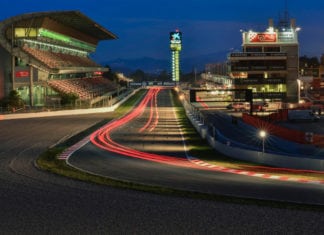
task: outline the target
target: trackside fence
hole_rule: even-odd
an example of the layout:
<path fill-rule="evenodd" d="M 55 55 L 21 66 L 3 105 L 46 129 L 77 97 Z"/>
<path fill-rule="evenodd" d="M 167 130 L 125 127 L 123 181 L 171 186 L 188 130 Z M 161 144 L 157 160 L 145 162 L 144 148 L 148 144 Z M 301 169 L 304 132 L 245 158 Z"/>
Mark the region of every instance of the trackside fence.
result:
<path fill-rule="evenodd" d="M 202 138 L 207 140 L 210 146 L 214 148 L 218 152 L 235 159 L 267 165 L 278 167 L 309 170 L 322 171 L 324 170 L 324 159 L 320 159 L 310 158 L 306 156 L 300 156 L 296 157 L 270 153 L 262 152 L 255 150 L 240 148 L 231 145 L 231 141 L 226 142 L 226 143 L 218 141 L 216 138 L 208 133 L 208 123 L 204 123 L 201 118 L 198 111 L 189 103 L 184 99 L 183 104 L 186 111 L 186 115 Z"/>

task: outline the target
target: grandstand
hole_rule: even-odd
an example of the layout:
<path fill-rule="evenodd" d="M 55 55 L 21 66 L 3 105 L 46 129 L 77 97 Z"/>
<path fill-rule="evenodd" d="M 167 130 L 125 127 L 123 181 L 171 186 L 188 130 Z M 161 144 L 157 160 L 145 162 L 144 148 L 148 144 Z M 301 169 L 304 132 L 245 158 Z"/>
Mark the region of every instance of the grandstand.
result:
<path fill-rule="evenodd" d="M 101 66 L 90 58 L 90 54 L 95 52 L 97 46 L 100 41 L 107 40 L 117 39 L 117 36 L 84 15 L 77 11 L 56 11 L 52 12 L 46 12 L 32 13 L 16 16 L 0 22 L 0 100 L 8 95 L 11 90 L 17 90 L 20 95 L 26 104 L 32 106 L 46 106 L 50 104 L 52 100 L 59 100 L 62 95 L 72 93 L 77 96 L 79 101 L 85 103 L 92 104 L 96 101 L 101 101 L 100 97 L 107 98 L 112 97 L 117 91 L 117 86 L 114 82 L 102 77 L 103 73 L 107 72 L 109 69 Z"/>

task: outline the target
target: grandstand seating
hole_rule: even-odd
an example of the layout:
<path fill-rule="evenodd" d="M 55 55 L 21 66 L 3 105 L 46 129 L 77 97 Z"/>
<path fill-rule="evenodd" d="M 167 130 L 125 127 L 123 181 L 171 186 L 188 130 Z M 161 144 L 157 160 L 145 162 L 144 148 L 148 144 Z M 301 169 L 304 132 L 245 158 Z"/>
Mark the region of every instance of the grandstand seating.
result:
<path fill-rule="evenodd" d="M 70 65 L 69 63 L 70 66 L 79 67 L 99 67 L 101 66 L 97 64 L 93 61 L 86 57 L 76 56 L 68 54 L 60 53 L 53 53 L 59 60 L 64 61 L 69 61 Z"/>
<path fill-rule="evenodd" d="M 39 50 L 29 47 L 25 46 L 24 45 L 23 50 L 38 60 L 42 62 L 51 68 L 56 68 L 61 66 L 62 64 L 63 66 L 63 62 L 59 62 L 52 54 L 46 51 Z"/>
<path fill-rule="evenodd" d="M 74 93 L 78 95 L 80 100 L 87 100 L 95 98 L 104 94 L 108 92 L 116 90 L 116 85 L 111 81 L 107 79 L 100 77 L 96 77 L 98 78 L 82 78 L 76 79 L 54 80 L 50 80 L 48 84 L 51 87 L 55 90 L 61 93 Z"/>
<path fill-rule="evenodd" d="M 68 54 L 60 53 L 56 53 L 51 51 L 47 51 L 29 47 L 25 45 L 22 49 L 30 55 L 32 56 L 41 62 L 42 62 L 50 68 L 54 68 L 75 67 L 99 67 L 101 66 L 97 64 L 93 61 L 86 57 L 77 56 Z"/>

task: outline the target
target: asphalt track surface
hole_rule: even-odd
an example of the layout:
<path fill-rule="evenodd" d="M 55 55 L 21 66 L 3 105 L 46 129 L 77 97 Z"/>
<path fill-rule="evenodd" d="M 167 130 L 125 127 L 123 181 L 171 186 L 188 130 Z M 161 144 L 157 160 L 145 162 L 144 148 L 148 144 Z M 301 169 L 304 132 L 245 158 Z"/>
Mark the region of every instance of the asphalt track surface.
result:
<path fill-rule="evenodd" d="M 121 125 L 117 124 L 115 129 L 106 127 L 109 131 L 102 130 L 98 132 L 89 144 L 77 151 L 69 160 L 70 164 L 84 170 L 109 177 L 134 182 L 161 186 L 167 186 L 179 189 L 208 193 L 272 200 L 286 201 L 311 204 L 314 203 L 324 205 L 324 184 L 307 185 L 294 182 L 278 182 L 278 181 L 234 174 L 225 174 L 212 169 L 201 167 L 197 168 L 196 164 L 192 163 L 187 159 L 188 155 L 186 152 L 187 145 L 182 140 L 181 128 L 177 122 L 173 105 L 172 104 L 169 90 L 161 90 L 158 95 L 159 99 L 155 106 L 148 102 L 144 113 L 130 119 L 126 118 L 120 122 Z M 119 148 L 113 154 L 111 151 L 118 142 L 120 149 L 126 148 L 135 149 L 140 152 L 135 157 L 130 150 L 130 156 L 120 156 Z M 146 152 L 159 155 L 150 155 L 146 156 Z M 111 138 L 104 139 L 108 134 Z M 99 136 L 105 137 L 99 141 Z"/>
<path fill-rule="evenodd" d="M 266 206 L 248 205 L 159 195 L 124 189 L 118 189 L 81 182 L 38 170 L 34 165 L 34 160 L 50 146 L 79 132 L 109 116 L 109 114 L 92 114 L 90 115 L 55 117 L 0 121 L 0 234 L 216 234 L 323 234 L 324 228 L 323 211 L 281 208 L 273 208 Z M 179 167 L 166 167 L 158 163 L 148 163 L 141 160 L 131 159 L 139 165 L 145 166 L 149 164 L 148 171 L 153 172 L 149 177 L 159 181 L 163 173 L 165 182 L 172 182 L 175 176 L 182 174 Z M 85 150 L 92 156 L 102 151 L 104 158 L 116 158 L 116 165 L 123 161 L 133 167 L 129 158 L 109 155 L 96 147 L 87 145 Z M 214 181 L 219 180 L 224 180 L 223 185 L 233 189 L 241 183 L 240 179 L 232 179 L 227 182 L 229 174 L 215 174 L 218 176 L 204 176 L 205 178 L 212 177 Z M 114 170 L 121 173 L 130 172 L 128 166 L 124 165 L 124 171 L 120 168 Z M 299 184 L 301 193 L 310 186 Z M 206 171 L 190 170 L 199 175 L 203 175 Z M 270 185 L 282 184 L 282 182 L 271 181 Z M 285 182 L 281 193 L 288 193 L 290 189 L 284 190 Z M 200 179 L 190 185 L 199 184 Z M 260 188 L 254 190 L 260 192 L 262 187 L 260 182 Z M 314 193 L 315 189 L 310 189 L 309 194 Z M 95 157 L 100 160 L 100 155 Z"/>

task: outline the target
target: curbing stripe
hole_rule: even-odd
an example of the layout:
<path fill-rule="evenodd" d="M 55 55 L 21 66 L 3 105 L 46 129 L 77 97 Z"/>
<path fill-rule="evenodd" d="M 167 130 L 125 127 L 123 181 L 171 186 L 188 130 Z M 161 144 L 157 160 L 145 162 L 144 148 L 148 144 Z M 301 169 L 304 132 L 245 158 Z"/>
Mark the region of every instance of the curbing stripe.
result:
<path fill-rule="evenodd" d="M 302 178 L 296 178 L 285 176 L 272 175 L 270 174 L 259 173 L 251 171 L 245 171 L 234 169 L 224 167 L 212 164 L 207 164 L 203 161 L 199 159 L 195 158 L 191 156 L 188 156 L 188 160 L 193 163 L 198 165 L 207 167 L 212 170 L 222 172 L 248 176 L 255 177 L 260 177 L 258 178 L 277 180 L 284 181 L 301 183 L 312 184 L 320 185 L 324 185 L 324 180 L 309 180 Z"/>

